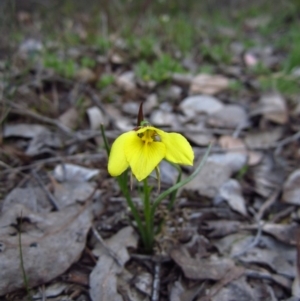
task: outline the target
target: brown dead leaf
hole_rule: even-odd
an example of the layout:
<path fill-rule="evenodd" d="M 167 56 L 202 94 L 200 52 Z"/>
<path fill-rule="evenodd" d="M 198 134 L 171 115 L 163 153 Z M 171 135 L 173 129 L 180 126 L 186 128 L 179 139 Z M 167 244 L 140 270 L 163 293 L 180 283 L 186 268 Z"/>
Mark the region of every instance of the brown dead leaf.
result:
<path fill-rule="evenodd" d="M 124 301 L 117 289 L 117 275 L 121 273 L 124 265 L 129 259 L 129 255 L 126 248 L 131 247 L 136 248 L 137 244 L 137 237 L 132 227 L 126 227 L 119 231 L 116 235 L 105 241 L 106 246 L 118 257 L 118 264 L 108 253 L 104 246 L 99 246 L 93 251 L 96 256 L 99 256 L 98 262 L 90 275 L 90 296 L 93 301 Z"/>
<path fill-rule="evenodd" d="M 48 212 L 52 210 L 51 204 L 47 198 L 46 194 L 42 190 L 40 187 L 34 187 L 28 186 L 30 187 L 22 188 L 18 187 L 14 189 L 7 195 L 2 204 L 2 212 L 6 212 L 9 209 L 13 207 L 17 204 L 22 204 L 30 210 L 39 213 Z"/>
<path fill-rule="evenodd" d="M 263 115 L 266 119 L 274 122 L 279 124 L 283 124 L 287 123 L 288 119 L 288 112 L 286 103 L 284 98 L 280 94 L 276 93 L 270 93 L 272 94 L 267 94 L 263 96 L 260 100 L 260 103 L 262 107 L 262 111 Z"/>
<path fill-rule="evenodd" d="M 90 123 L 90 128 L 93 130 L 97 130 L 99 129 L 101 124 L 103 124 L 105 127 L 108 123 L 108 119 L 98 107 L 94 106 L 89 108 L 88 108 L 86 112 Z"/>
<path fill-rule="evenodd" d="M 294 267 L 277 252 L 273 250 L 267 249 L 257 248 L 253 248 L 247 252 L 243 255 L 239 256 L 239 260 L 243 262 L 261 264 L 269 267 L 278 274 L 283 275 L 289 278 L 294 278 L 295 276 L 295 271 Z"/>
<path fill-rule="evenodd" d="M 78 124 L 78 120 L 79 116 L 78 112 L 75 107 L 72 107 L 66 111 L 61 115 L 60 114 L 59 118 L 58 118 L 61 123 L 67 127 L 71 129 L 74 129 Z"/>
<path fill-rule="evenodd" d="M 117 86 L 121 89 L 128 92 L 131 91 L 135 90 L 136 86 L 135 81 L 135 76 L 134 72 L 130 71 L 125 72 L 117 77 L 115 81 Z"/>
<path fill-rule="evenodd" d="M 95 189 L 94 185 L 88 182 L 77 182 L 79 181 L 67 182 L 59 183 L 55 181 L 53 181 L 54 191 L 54 195 L 59 206 L 59 208 L 63 208 L 73 204 L 77 202 L 83 202 L 85 201 L 91 196 Z"/>
<path fill-rule="evenodd" d="M 80 182 L 87 181 L 94 177 L 98 175 L 100 171 L 97 169 L 92 169 L 77 165 L 73 164 L 60 164 L 55 167 L 55 168 L 53 172 L 53 176 L 54 176 L 56 180 L 63 182 L 64 181 L 72 181 L 76 182 L 76 181 Z"/>
<path fill-rule="evenodd" d="M 266 131 L 254 132 L 250 132 L 246 134 L 245 142 L 247 146 L 251 149 L 267 149 L 275 145 L 276 142 L 281 138 L 282 134 L 282 129 L 280 128 L 274 128 L 274 129 Z"/>
<path fill-rule="evenodd" d="M 210 197 L 213 197 L 217 195 L 220 188 L 230 177 L 232 173 L 229 167 L 224 165 L 213 162 L 206 162 L 202 169 L 194 179 L 186 185 L 185 184 L 184 189 L 198 191 L 202 195 Z"/>
<path fill-rule="evenodd" d="M 246 282 L 245 278 L 241 278 L 239 279 L 234 281 L 230 283 L 225 287 L 223 288 L 215 295 L 209 300 L 214 301 L 230 301 L 235 300 L 252 301 L 256 301 L 258 300 L 258 296 L 250 285 Z"/>
<path fill-rule="evenodd" d="M 194 94 L 202 94 L 213 95 L 218 93 L 227 89 L 229 85 L 229 81 L 226 77 L 219 75 L 200 74 L 193 78 L 193 79 L 190 86 L 190 90 L 189 93 L 193 95 Z"/>
<path fill-rule="evenodd" d="M 18 237 L 18 232 L 14 225 L 18 225 L 18 221 L 22 215 L 24 229 L 21 235 L 22 246 L 22 250 L 25 272 L 27 276 L 30 287 L 42 284 L 53 279 L 67 270 L 74 262 L 78 260 L 86 244 L 86 236 L 92 223 L 92 215 L 90 207 L 77 205 L 71 206 L 58 212 L 52 212 L 44 214 L 38 214 L 31 211 L 22 205 L 14 205 L 0 217 L 0 240 L 2 248 L 0 255 L 0 296 L 24 287 L 24 280 L 20 269 L 20 257 Z"/>
<path fill-rule="evenodd" d="M 39 134 L 40 134 L 47 130 L 44 126 L 37 124 L 24 124 L 18 123 L 20 124 L 9 124 L 5 125 L 3 133 L 3 137 L 5 138 L 12 137 L 33 138 Z"/>
<path fill-rule="evenodd" d="M 210 115 L 208 119 L 208 123 L 210 126 L 219 127 L 231 128 L 234 129 L 238 127 L 241 128 L 245 128 L 248 124 L 248 116 L 244 108 L 238 105 L 237 105 L 231 104 L 233 105 L 226 105 L 225 107 Z"/>
<path fill-rule="evenodd" d="M 234 179 L 230 179 L 226 182 L 220 187 L 219 194 L 221 198 L 227 201 L 232 210 L 236 211 L 243 215 L 243 216 L 247 216 L 247 212 L 245 200 L 242 194 L 242 189 L 238 181 Z"/>
<path fill-rule="evenodd" d="M 291 224 L 283 224 L 265 223 L 263 226 L 263 231 L 273 236 L 279 240 L 280 241 L 291 245 L 295 245 L 296 243 L 296 235 L 299 228 L 298 224 L 293 223 Z"/>
<path fill-rule="evenodd" d="M 208 114 L 212 114 L 219 111 L 220 110 L 222 110 L 224 106 L 221 101 L 216 98 L 212 96 L 202 95 L 193 95 L 195 96 L 190 96 L 186 98 L 181 102 L 180 107 L 184 114 L 189 117 L 194 117 L 198 115 L 200 113 Z"/>
<path fill-rule="evenodd" d="M 87 68 L 82 68 L 77 71 L 75 76 L 78 81 L 85 83 L 91 83 L 95 81 L 96 79 L 96 75 L 91 69 Z"/>
<path fill-rule="evenodd" d="M 219 258 L 211 256 L 210 258 L 206 258 L 196 259 L 192 258 L 183 251 L 178 249 L 173 249 L 170 254 L 173 260 L 180 266 L 184 273 L 187 278 L 197 280 L 208 280 L 206 279 L 215 280 L 219 280 L 224 277 L 229 270 L 234 266 L 234 262 L 230 259 L 226 258 Z"/>
<path fill-rule="evenodd" d="M 293 173 L 292 172 L 284 184 L 283 189 L 283 200 L 287 203 L 296 205 L 300 205 L 300 169 L 296 169 Z"/>

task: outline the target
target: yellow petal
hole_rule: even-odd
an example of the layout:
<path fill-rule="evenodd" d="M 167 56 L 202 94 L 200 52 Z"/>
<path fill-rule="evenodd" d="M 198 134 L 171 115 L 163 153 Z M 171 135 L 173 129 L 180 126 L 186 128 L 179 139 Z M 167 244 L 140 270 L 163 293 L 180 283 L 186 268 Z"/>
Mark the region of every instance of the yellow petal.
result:
<path fill-rule="evenodd" d="M 185 137 L 184 138 L 181 134 L 175 133 L 167 133 L 163 131 L 156 129 L 156 131 L 159 135 L 161 139 L 161 141 L 165 144 L 166 148 L 166 154 L 165 159 L 166 159 L 171 162 L 179 164 L 189 165 L 193 165 L 194 155 L 194 153 L 191 146 Z"/>
<path fill-rule="evenodd" d="M 164 143 L 159 142 L 145 143 L 137 136 L 138 130 L 135 135 L 135 137 L 130 135 L 130 139 L 127 139 L 124 144 L 124 149 L 126 158 L 132 170 L 133 175 L 134 174 L 138 181 L 141 181 L 147 177 L 154 169 L 165 156 L 166 151 Z"/>
<path fill-rule="evenodd" d="M 130 139 L 131 136 L 136 136 L 136 132 L 135 131 L 131 131 L 123 134 L 118 137 L 114 142 L 111 148 L 108 164 L 108 171 L 111 176 L 118 176 L 124 172 L 129 166 L 129 165 L 126 159 L 124 151 L 124 145 L 127 139 Z"/>

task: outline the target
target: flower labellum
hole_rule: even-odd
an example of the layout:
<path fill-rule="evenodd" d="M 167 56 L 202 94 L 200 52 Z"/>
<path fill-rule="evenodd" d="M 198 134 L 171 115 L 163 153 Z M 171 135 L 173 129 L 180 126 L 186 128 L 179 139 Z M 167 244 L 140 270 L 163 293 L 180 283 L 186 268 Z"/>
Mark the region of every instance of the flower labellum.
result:
<path fill-rule="evenodd" d="M 135 129 L 122 134 L 114 142 L 110 152 L 108 164 L 108 172 L 113 176 L 119 176 L 129 167 L 130 167 L 134 176 L 135 176 L 139 182 L 148 177 L 153 170 L 157 167 L 160 162 L 164 159 L 176 164 L 193 165 L 194 155 L 192 148 L 186 138 L 177 133 L 168 133 L 149 125 L 148 123 L 142 123 Z"/>

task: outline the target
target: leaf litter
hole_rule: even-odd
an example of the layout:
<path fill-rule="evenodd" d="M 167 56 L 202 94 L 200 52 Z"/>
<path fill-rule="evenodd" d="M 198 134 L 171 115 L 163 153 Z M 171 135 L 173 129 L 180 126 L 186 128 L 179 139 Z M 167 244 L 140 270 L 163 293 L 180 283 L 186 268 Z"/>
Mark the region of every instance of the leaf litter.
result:
<path fill-rule="evenodd" d="M 83 13 L 63 28 L 83 40 L 81 46 L 68 46 L 66 50 L 58 42 L 53 44 L 37 39 L 25 39 L 15 47 L 15 59 L 9 67 L 1 68 L 1 74 L 10 68 L 0 87 L 4 97 L 0 105 L 1 134 L 0 167 L 0 196 L 1 202 L 0 225 L 0 295 L 17 299 L 14 294 L 26 299 L 20 265 L 20 236 L 25 270 L 33 296 L 40 299 L 44 297 L 73 300 L 169 300 L 173 301 L 280 300 L 298 300 L 299 296 L 299 163 L 299 105 L 295 100 L 299 95 L 287 95 L 274 88 L 267 92 L 258 84 L 262 77 L 258 68 L 263 64 L 275 72 L 281 61 L 273 47 L 263 46 L 246 49 L 231 28 L 217 29 L 230 39 L 230 62 L 219 61 L 206 36 L 202 39 L 211 46 L 211 53 L 205 54 L 201 52 L 195 57 L 182 57 L 176 54 L 177 61 L 183 66 L 188 66 L 184 73 L 171 72 L 151 78 L 150 69 L 142 76 L 138 67 L 141 56 L 136 50 L 134 56 L 126 41 L 117 36 L 107 37 L 110 47 L 108 51 L 87 45 L 88 20 Z M 137 109 L 140 101 L 144 101 L 144 114 L 151 123 L 168 131 L 182 132 L 192 144 L 199 163 L 208 144 L 214 142 L 212 150 L 203 169 L 194 180 L 181 190 L 175 208 L 170 212 L 166 211 L 167 199 L 160 208 L 156 219 L 165 218 L 165 224 L 156 239 L 154 255 L 144 255 L 135 232 L 128 218 L 131 214 L 113 179 L 109 178 L 106 169 L 107 162 L 99 128 L 104 123 L 110 142 L 122 132 L 134 128 Z M 161 166 L 163 188 L 167 187 L 176 181 L 177 171 L 164 161 Z M 244 31 L 258 38 L 257 28 L 264 25 L 264 18 L 244 19 Z M 25 26 L 35 26 L 31 13 L 26 11 L 19 21 Z M 211 74 L 198 72 L 203 62 L 213 67 Z M 149 62 L 159 59 L 162 51 L 159 47 L 150 55 Z M 242 84 L 242 89 L 233 88 L 232 84 L 235 80 Z M 184 177 L 191 172 L 192 168 L 184 169 Z M 133 191 L 135 201 L 140 202 L 137 192 Z M 16 93 L 5 88 L 9 84 Z"/>

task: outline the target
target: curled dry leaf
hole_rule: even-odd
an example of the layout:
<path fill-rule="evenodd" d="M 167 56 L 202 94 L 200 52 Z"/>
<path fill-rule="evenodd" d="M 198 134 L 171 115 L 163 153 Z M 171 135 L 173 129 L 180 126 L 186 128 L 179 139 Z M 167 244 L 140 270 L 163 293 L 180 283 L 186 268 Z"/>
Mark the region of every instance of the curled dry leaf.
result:
<path fill-rule="evenodd" d="M 71 107 L 61 115 L 60 114 L 59 118 L 58 118 L 61 123 L 67 127 L 73 129 L 78 125 L 79 114 L 76 108 L 72 107 Z"/>
<path fill-rule="evenodd" d="M 118 262 L 110 255 L 105 247 L 100 245 L 93 251 L 96 256 L 99 256 L 98 262 L 90 275 L 90 296 L 93 301 L 124 301 L 117 289 L 117 275 L 121 273 L 124 265 L 129 259 L 129 255 L 126 248 L 131 247 L 136 248 L 137 244 L 137 238 L 132 227 L 126 227 L 119 231 L 116 235 L 105 241 L 106 246 L 113 252 L 118 259 Z"/>
<path fill-rule="evenodd" d="M 295 271 L 294 267 L 277 252 L 273 250 L 267 249 L 257 248 L 253 248 L 247 252 L 243 255 L 239 256 L 239 260 L 243 262 L 260 264 L 264 266 L 268 266 L 274 271 L 278 274 L 286 276 L 289 278 L 294 278 L 295 276 Z"/>
<path fill-rule="evenodd" d="M 108 119 L 107 119 L 99 108 L 95 106 L 88 108 L 86 112 L 88 116 L 90 124 L 90 128 L 93 130 L 97 130 L 99 129 L 101 124 L 105 125 L 105 127 L 108 123 Z"/>
<path fill-rule="evenodd" d="M 78 181 L 58 183 L 53 181 L 54 189 L 54 195 L 58 203 L 59 207 L 59 208 L 63 208 L 73 204 L 77 202 L 83 202 L 87 200 L 92 194 L 95 189 L 94 185 L 88 182 L 78 182 Z"/>
<path fill-rule="evenodd" d="M 50 131 L 46 129 L 46 130 L 37 134 L 30 142 L 28 147 L 26 151 L 26 154 L 30 156 L 37 156 L 37 155 L 53 153 L 53 149 L 57 149 L 61 148 L 63 144 L 60 136 L 56 133 Z"/>
<path fill-rule="evenodd" d="M 247 216 L 247 211 L 246 207 L 245 200 L 242 194 L 242 189 L 239 183 L 239 182 L 234 179 L 230 179 L 222 185 L 219 191 L 220 197 L 227 201 L 227 202 L 231 208 L 232 209 L 236 211 L 245 216 Z"/>
<path fill-rule="evenodd" d="M 228 88 L 229 84 L 229 80 L 226 77 L 219 75 L 200 74 L 193 78 L 193 79 L 190 86 L 190 94 L 204 94 L 213 95 L 218 93 Z"/>
<path fill-rule="evenodd" d="M 281 138 L 282 134 L 282 128 L 277 128 L 270 130 L 266 131 L 254 132 L 250 132 L 246 135 L 245 142 L 247 146 L 251 149 L 269 149 L 269 148 L 274 146 L 277 141 Z"/>
<path fill-rule="evenodd" d="M 290 175 L 284 184 L 283 189 L 283 200 L 288 203 L 296 205 L 300 205 L 300 169 L 297 169 L 291 174 Z"/>
<path fill-rule="evenodd" d="M 249 166 L 257 165 L 262 159 L 263 156 L 262 153 L 255 151 L 248 151 L 246 146 L 242 139 L 237 138 L 230 136 L 224 136 L 220 137 L 219 142 L 220 146 L 224 149 L 233 152 L 238 152 L 246 154 L 248 157 L 248 162 L 247 162 Z"/>
<path fill-rule="evenodd" d="M 5 198 L 2 204 L 2 212 L 5 212 L 16 204 L 21 204 L 25 206 L 32 211 L 37 213 L 48 212 L 52 210 L 52 207 L 46 195 L 43 190 L 39 187 L 32 187 L 28 186 L 30 187 L 22 188 L 18 187 L 12 190 Z"/>
<path fill-rule="evenodd" d="M 287 123 L 288 119 L 288 115 L 287 106 L 284 98 L 280 94 L 276 93 L 270 93 L 272 94 L 267 94 L 263 96 L 260 100 L 260 103 L 262 107 L 261 109 L 264 117 L 268 120 L 272 121 L 279 124 L 283 124 Z"/>
<path fill-rule="evenodd" d="M 53 174 L 56 180 L 63 182 L 64 181 L 78 181 L 80 182 L 87 181 L 94 177 L 98 175 L 100 171 L 97 169 L 92 169 L 72 164 L 60 164 L 55 167 Z"/>
<path fill-rule="evenodd" d="M 229 270 L 234 267 L 234 263 L 231 259 L 227 258 L 219 258 L 211 256 L 210 258 L 206 258 L 196 259 L 191 257 L 181 250 L 175 249 L 170 254 L 173 260 L 180 266 L 184 273 L 187 278 L 197 280 L 208 280 L 206 279 L 214 280 L 218 280 L 224 277 Z"/>
<path fill-rule="evenodd" d="M 33 138 L 39 134 L 42 133 L 47 130 L 44 126 L 37 124 L 6 124 L 3 131 L 3 136 L 4 138 L 15 137 L 29 138 Z"/>
<path fill-rule="evenodd" d="M 212 114 L 218 111 L 223 109 L 224 106 L 221 101 L 214 97 L 205 95 L 193 95 L 195 96 L 190 96 L 186 98 L 181 102 L 180 107 L 183 112 L 186 116 L 193 117 L 200 113 L 209 114 L 207 115 Z"/>
<path fill-rule="evenodd" d="M 135 90 L 136 86 L 135 81 L 135 73 L 131 71 L 126 71 L 128 72 L 125 72 L 116 78 L 116 85 L 123 90 L 128 92 L 129 91 Z"/>
<path fill-rule="evenodd" d="M 240 278 L 230 283 L 225 287 L 223 288 L 215 295 L 209 300 L 214 301 L 229 301 L 234 300 L 253 301 L 257 301 L 258 299 L 258 295 L 253 289 L 245 280 L 245 278 Z"/>
<path fill-rule="evenodd" d="M 222 127 L 234 129 L 238 127 L 239 128 L 243 128 L 247 127 L 248 123 L 248 116 L 244 108 L 238 105 L 226 105 L 226 106 L 210 115 L 208 119 L 208 124 L 211 126 L 218 127 Z"/>
<path fill-rule="evenodd" d="M 229 167 L 225 165 L 220 164 L 213 162 L 206 162 L 202 169 L 194 179 L 186 185 L 185 184 L 184 189 L 198 191 L 202 195 L 209 197 L 215 197 L 218 193 L 220 188 L 230 177 L 232 173 Z"/>
<path fill-rule="evenodd" d="M 280 241 L 291 245 L 295 245 L 296 244 L 297 232 L 299 230 L 299 226 L 295 223 L 289 224 L 283 224 L 265 223 L 263 226 L 263 231 L 275 237 L 276 238 Z"/>
<path fill-rule="evenodd" d="M 18 225 L 21 216 L 23 220 L 21 238 L 23 259 L 25 272 L 27 276 L 29 285 L 31 287 L 45 283 L 53 279 L 67 270 L 72 264 L 78 260 L 86 244 L 86 237 L 92 222 L 92 214 L 90 205 L 81 206 L 77 205 L 71 206 L 58 212 L 52 212 L 45 214 L 38 214 L 31 211 L 22 205 L 14 205 L 0 217 L 0 240 L 2 248 L 0 255 L 0 296 L 24 287 L 24 280 L 21 272 L 20 263 L 19 238 L 17 228 L 13 225 Z"/>
<path fill-rule="evenodd" d="M 96 75 L 91 69 L 87 68 L 81 68 L 76 72 L 75 76 L 77 80 L 83 83 L 91 83 L 95 81 L 96 79 Z"/>

